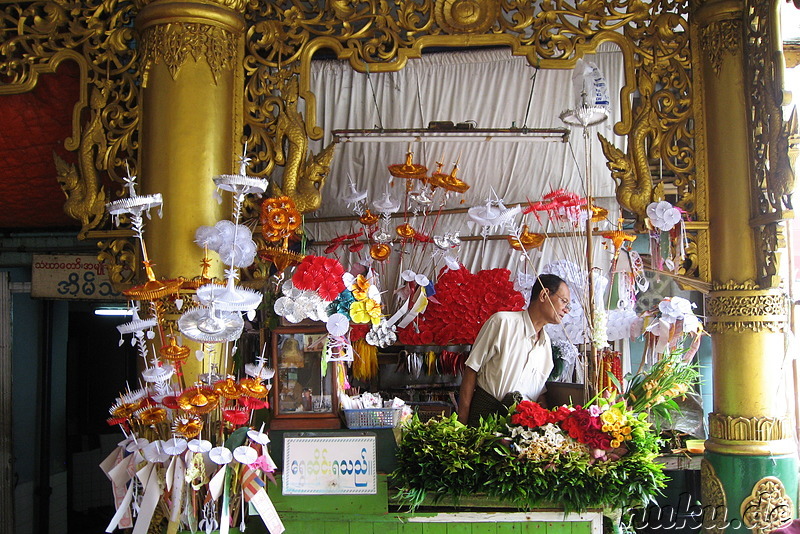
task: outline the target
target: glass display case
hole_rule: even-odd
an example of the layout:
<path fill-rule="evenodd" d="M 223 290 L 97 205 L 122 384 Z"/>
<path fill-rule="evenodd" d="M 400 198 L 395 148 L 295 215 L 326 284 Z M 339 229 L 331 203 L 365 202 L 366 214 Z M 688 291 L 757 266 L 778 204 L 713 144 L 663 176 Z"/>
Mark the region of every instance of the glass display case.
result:
<path fill-rule="evenodd" d="M 336 371 L 334 364 L 328 362 L 323 370 L 322 355 L 323 344 L 327 335 L 324 325 L 281 327 L 272 331 L 272 353 L 274 357 L 276 371 L 272 393 L 273 417 L 271 427 L 277 429 L 341 428 L 341 420 L 338 415 L 338 399 L 335 393 Z"/>

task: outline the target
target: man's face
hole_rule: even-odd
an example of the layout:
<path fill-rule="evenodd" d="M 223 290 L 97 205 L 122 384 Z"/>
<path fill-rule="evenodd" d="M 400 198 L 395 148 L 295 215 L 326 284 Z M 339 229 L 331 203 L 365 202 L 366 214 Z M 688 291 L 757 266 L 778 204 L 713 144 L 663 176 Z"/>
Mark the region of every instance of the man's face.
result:
<path fill-rule="evenodd" d="M 548 317 L 548 322 L 554 324 L 558 324 L 562 322 L 563 318 L 570 310 L 570 292 L 568 287 L 566 284 L 562 283 L 556 292 L 549 292 L 547 297 L 550 301 L 552 305 L 546 307 L 552 317 Z"/>

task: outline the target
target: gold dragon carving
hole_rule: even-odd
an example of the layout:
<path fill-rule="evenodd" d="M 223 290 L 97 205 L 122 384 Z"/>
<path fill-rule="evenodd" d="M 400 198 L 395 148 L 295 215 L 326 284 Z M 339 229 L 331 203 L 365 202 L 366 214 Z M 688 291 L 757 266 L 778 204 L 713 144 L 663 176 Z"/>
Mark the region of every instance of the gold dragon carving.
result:
<path fill-rule="evenodd" d="M 646 209 L 651 202 L 663 199 L 663 185 L 659 184 L 654 188 L 648 160 L 648 144 L 659 136 L 658 126 L 651 109 L 650 98 L 643 94 L 643 103 L 634 122 L 630 137 L 631 142 L 628 153 L 624 153 L 603 136 L 598 134 L 602 149 L 607 160 L 607 166 L 616 185 L 616 199 L 621 207 L 636 215 L 638 231 L 645 231 L 644 222 L 647 216 Z"/>
<path fill-rule="evenodd" d="M 270 196 L 280 196 L 285 195 L 292 198 L 299 213 L 308 213 L 316 210 L 322 205 L 322 191 L 331 165 L 335 144 L 331 143 L 317 155 L 310 152 L 308 146 L 309 142 L 302 114 L 297 110 L 298 90 L 296 78 L 292 78 L 286 83 L 283 110 L 277 118 L 276 133 L 276 144 L 279 148 L 275 154 L 275 163 L 284 166 L 282 182 L 280 187 L 272 183 L 270 189 Z M 282 149 L 285 141 L 286 154 Z"/>
<path fill-rule="evenodd" d="M 82 226 L 77 238 L 84 239 L 89 231 L 98 227 L 107 219 L 106 207 L 107 195 L 100 181 L 96 168 L 96 161 L 101 159 L 107 147 L 106 137 L 101 122 L 101 112 L 107 101 L 107 89 L 93 87 L 90 98 L 91 117 L 82 131 L 78 154 L 78 169 L 54 154 L 59 185 L 67 197 L 63 209 L 66 214 L 81 222 Z"/>
<path fill-rule="evenodd" d="M 80 119 L 88 102 L 85 88 L 73 111 L 73 135 L 63 143 L 68 151 L 78 151 L 78 169 L 72 177 L 68 166 L 61 168 L 63 185 L 69 192 L 65 209 L 90 223 L 81 229 L 81 233 L 102 226 L 92 224 L 98 217 L 100 191 L 94 177 L 86 178 L 90 173 L 107 172 L 111 180 L 121 184 L 126 162 L 130 165 L 132 173 L 136 173 L 138 146 L 140 74 L 133 25 L 137 7 L 135 3 L 106 0 L 88 0 L 77 3 L 64 0 L 50 0 L 38 2 L 5 3 L 0 10 L 0 95 L 33 90 L 40 75 L 53 71 L 62 60 L 69 59 L 79 64 L 83 87 L 102 88 L 104 101 L 100 109 L 92 108 L 90 121 L 82 124 Z M 127 283 L 134 277 L 129 263 L 135 255 L 132 237 L 125 231 L 92 230 L 100 235 L 98 258 L 105 263 L 115 284 Z M 90 146 L 97 150 L 96 158 L 92 163 L 84 150 Z M 96 198 L 92 201 L 90 192 L 94 183 Z"/>

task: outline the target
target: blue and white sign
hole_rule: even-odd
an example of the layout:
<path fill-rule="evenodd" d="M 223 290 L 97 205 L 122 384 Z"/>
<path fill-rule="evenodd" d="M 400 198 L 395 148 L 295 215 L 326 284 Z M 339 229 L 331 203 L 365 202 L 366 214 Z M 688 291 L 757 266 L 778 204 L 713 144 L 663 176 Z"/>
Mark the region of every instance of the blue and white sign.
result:
<path fill-rule="evenodd" d="M 284 438 L 284 457 L 282 478 L 284 495 L 339 494 L 377 494 L 376 443 L 376 435 L 342 436 L 333 436 L 325 435 L 315 436 L 286 434 Z"/>

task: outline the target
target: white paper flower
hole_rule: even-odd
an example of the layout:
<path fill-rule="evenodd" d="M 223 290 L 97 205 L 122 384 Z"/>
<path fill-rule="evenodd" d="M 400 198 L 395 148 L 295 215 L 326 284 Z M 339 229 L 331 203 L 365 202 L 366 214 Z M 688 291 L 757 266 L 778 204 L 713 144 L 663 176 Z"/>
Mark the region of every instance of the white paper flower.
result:
<path fill-rule="evenodd" d="M 396 325 L 388 325 L 385 319 L 381 319 L 381 322 L 377 325 L 373 325 L 370 331 L 366 334 L 365 339 L 369 344 L 377 347 L 382 348 L 392 345 L 397 340 L 396 329 Z"/>
<path fill-rule="evenodd" d="M 220 245 L 220 232 L 214 227 L 203 225 L 198 227 L 195 233 L 195 243 L 201 247 L 206 247 L 210 250 L 217 251 Z"/>
<path fill-rule="evenodd" d="M 666 201 L 650 203 L 646 209 L 648 218 L 653 226 L 663 231 L 670 231 L 681 219 L 681 214 L 680 209 L 676 208 Z"/>
<path fill-rule="evenodd" d="M 349 320 L 344 314 L 336 313 L 327 318 L 326 327 L 329 334 L 333 336 L 340 337 L 344 336 L 349 329 Z"/>
<path fill-rule="evenodd" d="M 244 268 L 250 266 L 255 260 L 257 250 L 256 245 L 252 238 L 250 233 L 242 234 L 237 233 L 235 240 L 227 241 L 220 245 L 219 251 L 220 259 L 224 264 L 235 267 Z"/>
<path fill-rule="evenodd" d="M 631 333 L 631 328 L 638 315 L 631 309 L 618 309 L 610 310 L 607 323 L 606 334 L 608 341 L 615 341 L 633 337 Z"/>

